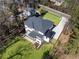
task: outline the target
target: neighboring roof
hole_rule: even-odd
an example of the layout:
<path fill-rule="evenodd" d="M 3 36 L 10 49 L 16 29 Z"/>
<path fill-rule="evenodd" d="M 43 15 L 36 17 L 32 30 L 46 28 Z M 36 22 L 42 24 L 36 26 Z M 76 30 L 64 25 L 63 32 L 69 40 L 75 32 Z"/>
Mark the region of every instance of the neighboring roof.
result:
<path fill-rule="evenodd" d="M 65 0 L 50 0 L 55 2 L 57 1 L 58 2 L 63 2 Z"/>
<path fill-rule="evenodd" d="M 34 17 L 30 17 L 23 23 L 26 25 L 31 28 L 35 28 L 34 29 L 43 33 L 45 33 L 52 25 L 53 27 L 53 23 L 51 21 L 42 19 L 41 17 L 37 17 L 33 16 Z"/>

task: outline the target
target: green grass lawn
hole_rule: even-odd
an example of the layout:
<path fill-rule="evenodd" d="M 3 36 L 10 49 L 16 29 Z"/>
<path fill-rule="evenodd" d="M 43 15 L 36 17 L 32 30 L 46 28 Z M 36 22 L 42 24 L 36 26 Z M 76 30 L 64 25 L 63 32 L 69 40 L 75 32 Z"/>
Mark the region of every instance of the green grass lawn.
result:
<path fill-rule="evenodd" d="M 46 19 L 52 21 L 56 26 L 60 21 L 60 17 L 50 12 L 47 12 L 43 17 L 43 19 Z"/>
<path fill-rule="evenodd" d="M 33 48 L 33 44 L 32 44 L 29 42 L 25 40 L 21 37 L 17 37 L 16 40 L 18 40 L 18 41 L 12 44 L 8 47 L 6 49 L 3 53 L 2 58 L 3 59 L 40 59 L 44 57 L 45 53 L 46 53 L 54 46 L 50 43 L 48 44 L 46 43 L 41 46 L 41 48 L 37 49 Z"/>
<path fill-rule="evenodd" d="M 50 11 L 46 11 L 41 7 L 38 9 L 36 10 L 39 11 L 41 14 L 46 13 L 42 16 L 44 20 L 45 19 L 52 21 L 55 25 L 58 25 L 61 19 L 60 20 L 61 17 L 57 15 Z"/>

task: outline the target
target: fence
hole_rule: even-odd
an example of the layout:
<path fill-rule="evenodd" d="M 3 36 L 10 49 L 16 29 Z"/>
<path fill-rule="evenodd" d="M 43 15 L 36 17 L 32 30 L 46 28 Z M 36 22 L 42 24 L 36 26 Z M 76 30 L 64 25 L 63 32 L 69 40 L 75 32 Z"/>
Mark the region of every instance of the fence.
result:
<path fill-rule="evenodd" d="M 40 4 L 38 5 L 44 9 L 44 10 L 53 12 L 55 14 L 59 16 L 63 16 L 69 19 L 70 17 L 71 19 L 71 16 L 62 12 L 56 10 L 48 7 L 46 6 L 40 5 Z"/>

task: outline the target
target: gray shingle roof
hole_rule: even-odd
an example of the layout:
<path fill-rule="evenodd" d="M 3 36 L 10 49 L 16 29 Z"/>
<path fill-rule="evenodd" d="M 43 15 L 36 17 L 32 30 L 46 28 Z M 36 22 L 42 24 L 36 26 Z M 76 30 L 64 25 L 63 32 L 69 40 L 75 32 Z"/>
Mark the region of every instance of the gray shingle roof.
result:
<path fill-rule="evenodd" d="M 31 28 L 35 28 L 34 29 L 43 33 L 45 33 L 47 29 L 48 30 L 53 24 L 51 21 L 45 20 L 40 17 L 36 17 L 34 16 L 29 18 L 27 18 L 29 19 L 25 21 L 24 24 Z"/>
<path fill-rule="evenodd" d="M 32 31 L 29 35 L 30 37 L 35 38 L 36 38 L 37 35 L 39 38 L 43 38 L 43 35 L 42 35 L 35 31 Z"/>

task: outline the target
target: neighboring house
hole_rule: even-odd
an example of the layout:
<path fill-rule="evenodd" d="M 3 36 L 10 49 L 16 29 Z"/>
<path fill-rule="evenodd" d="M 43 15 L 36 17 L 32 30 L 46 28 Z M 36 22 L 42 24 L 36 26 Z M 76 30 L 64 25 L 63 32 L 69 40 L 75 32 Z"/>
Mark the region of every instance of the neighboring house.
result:
<path fill-rule="evenodd" d="M 0 1 L 4 1 L 4 2 L 9 4 L 12 3 L 19 3 L 17 4 L 23 3 L 24 0 L 0 0 Z"/>
<path fill-rule="evenodd" d="M 65 0 L 51 0 L 49 1 L 54 2 L 54 5 L 60 6 L 64 1 Z"/>
<path fill-rule="evenodd" d="M 21 20 L 26 19 L 26 18 L 35 14 L 35 9 L 30 7 L 29 6 L 28 4 L 27 7 L 25 7 L 23 6 L 18 8 L 18 12 L 21 13 L 17 16 L 19 16 Z"/>

